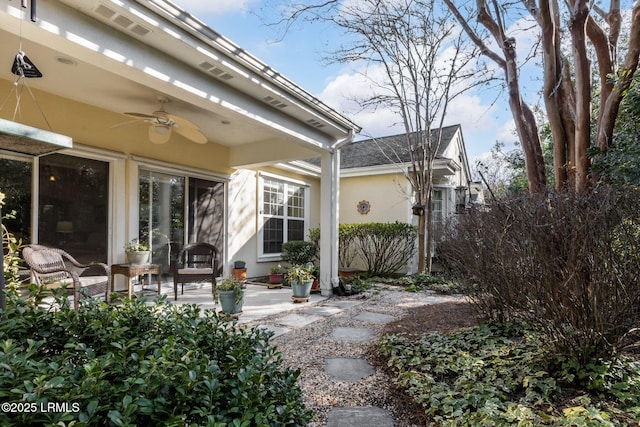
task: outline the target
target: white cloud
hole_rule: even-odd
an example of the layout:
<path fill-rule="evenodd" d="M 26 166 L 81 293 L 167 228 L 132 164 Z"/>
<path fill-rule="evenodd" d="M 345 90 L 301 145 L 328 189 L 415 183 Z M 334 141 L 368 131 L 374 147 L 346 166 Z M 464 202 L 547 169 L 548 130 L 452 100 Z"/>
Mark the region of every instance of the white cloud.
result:
<path fill-rule="evenodd" d="M 497 140 L 505 143 L 505 149 L 512 149 L 516 137 L 512 134 L 513 124 L 509 110 L 490 104 L 483 100 L 479 93 L 469 91 L 455 98 L 449 105 L 444 125 L 460 124 L 462 128 L 469 155 L 473 156 L 483 152 L 489 152 Z M 357 100 L 369 98 L 377 89 L 369 79 L 354 70 L 347 70 L 342 74 L 336 76 L 327 83 L 319 98 L 340 112 L 351 118 L 354 122 L 363 128 L 361 135 L 365 137 L 378 137 L 402 133 L 405 131 L 399 115 L 389 108 L 363 109 Z M 368 72 L 369 78 L 380 71 L 369 67 Z"/>

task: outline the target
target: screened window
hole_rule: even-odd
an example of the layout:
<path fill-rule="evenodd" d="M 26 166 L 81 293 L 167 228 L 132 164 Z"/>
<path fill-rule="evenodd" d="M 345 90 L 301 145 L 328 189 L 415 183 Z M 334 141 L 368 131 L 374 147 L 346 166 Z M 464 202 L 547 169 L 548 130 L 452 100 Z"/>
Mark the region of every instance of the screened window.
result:
<path fill-rule="evenodd" d="M 434 229 L 440 229 L 443 219 L 443 205 L 444 207 L 443 196 L 444 192 L 440 189 L 433 189 L 432 198 L 432 217 L 433 221 Z"/>
<path fill-rule="evenodd" d="M 281 253 L 283 243 L 289 241 L 304 240 L 306 225 L 306 205 L 307 191 L 306 186 L 273 178 L 262 177 L 262 209 L 261 250 L 262 255 L 277 255 Z"/>

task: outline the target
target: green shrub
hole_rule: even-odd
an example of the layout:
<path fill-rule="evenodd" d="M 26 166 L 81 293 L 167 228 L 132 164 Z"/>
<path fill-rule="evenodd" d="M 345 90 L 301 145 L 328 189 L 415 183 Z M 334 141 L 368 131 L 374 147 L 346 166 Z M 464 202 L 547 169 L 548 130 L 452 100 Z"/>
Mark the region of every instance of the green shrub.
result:
<path fill-rule="evenodd" d="M 396 223 L 373 223 L 339 224 L 339 266 L 347 269 L 358 259 L 363 260 L 368 276 L 389 276 L 406 266 L 414 254 L 417 235 L 417 227 L 404 223 L 394 222 Z M 316 228 L 309 233 L 313 240 L 319 241 L 320 230 Z"/>
<path fill-rule="evenodd" d="M 25 426 L 64 423 L 91 426 L 114 425 L 169 425 L 216 426 L 305 425 L 313 414 L 303 405 L 301 388 L 295 383 L 300 372 L 283 367 L 281 355 L 270 343 L 271 333 L 257 328 L 239 328 L 221 319 L 211 310 L 201 312 L 197 305 L 172 306 L 163 300 L 151 305 L 140 299 L 123 302 L 119 307 L 87 298 L 78 310 L 70 310 L 64 297 L 59 297 L 60 309 L 52 310 L 32 305 L 9 294 L 10 304 L 0 320 L 0 401 L 45 405 L 49 402 L 72 404 L 70 412 L 42 412 L 34 413 L 0 412 L 0 425 Z M 38 297 L 38 292 L 33 290 L 31 297 Z"/>
<path fill-rule="evenodd" d="M 369 275 L 387 276 L 396 272 L 406 265 L 414 254 L 417 235 L 417 227 L 404 223 L 394 222 L 396 223 L 365 223 L 356 225 L 354 245 L 359 256 L 365 263 Z"/>
<path fill-rule="evenodd" d="M 314 242 L 306 241 L 289 241 L 282 244 L 282 258 L 293 265 L 306 264 L 314 261 L 317 254 L 318 248 Z"/>

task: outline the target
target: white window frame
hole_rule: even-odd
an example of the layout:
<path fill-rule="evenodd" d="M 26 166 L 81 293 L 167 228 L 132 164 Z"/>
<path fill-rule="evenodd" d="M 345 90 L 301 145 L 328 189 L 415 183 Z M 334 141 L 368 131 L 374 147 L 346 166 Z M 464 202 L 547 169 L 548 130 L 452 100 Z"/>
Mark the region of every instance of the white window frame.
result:
<path fill-rule="evenodd" d="M 258 194 L 257 203 L 258 221 L 257 244 L 258 262 L 278 261 L 282 259 L 282 253 L 264 253 L 264 225 L 267 218 L 275 217 L 283 219 L 283 243 L 287 242 L 288 226 L 288 219 L 302 219 L 304 223 L 303 228 L 304 232 L 304 236 L 308 236 L 309 228 L 310 196 L 310 185 L 303 181 L 264 172 L 258 173 Z M 264 203 L 265 179 L 278 182 L 284 184 L 284 192 L 283 215 L 267 215 L 264 211 Z M 287 195 L 289 191 L 289 186 L 295 186 L 303 189 L 304 205 L 304 210 L 303 217 L 293 217 L 289 218 L 288 214 Z"/>

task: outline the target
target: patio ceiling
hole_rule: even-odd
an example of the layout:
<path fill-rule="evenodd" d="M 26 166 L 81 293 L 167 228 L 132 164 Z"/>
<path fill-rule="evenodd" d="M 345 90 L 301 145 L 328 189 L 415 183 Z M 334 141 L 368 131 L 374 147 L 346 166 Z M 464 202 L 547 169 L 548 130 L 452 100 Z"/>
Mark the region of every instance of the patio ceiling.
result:
<path fill-rule="evenodd" d="M 230 147 L 239 149 L 245 152 L 257 144 L 274 143 L 291 144 L 302 150 L 289 151 L 292 157 L 318 152 L 345 136 L 351 123 L 346 120 L 339 122 L 337 113 L 313 107 L 314 99 L 289 81 L 290 89 L 275 83 L 282 78 L 271 70 L 264 70 L 264 76 L 257 72 L 263 64 L 256 62 L 253 71 L 243 51 L 220 36 L 218 41 L 240 57 L 234 59 L 219 53 L 209 44 L 216 34 L 209 28 L 185 29 L 192 37 L 176 31 L 181 26 L 199 27 L 196 22 L 169 16 L 164 10 L 151 11 L 133 1 L 131 8 L 119 7 L 111 1 L 65 0 L 61 1 L 43 0 L 38 2 L 38 23 L 20 18 L 19 2 L 5 1 L 0 6 L 0 79 L 12 82 L 17 77 L 11 73 L 11 63 L 20 48 L 45 76 L 40 79 L 28 79 L 29 87 L 118 114 L 105 127 L 128 121 L 125 111 L 150 113 L 158 109 L 157 96 L 169 97 L 168 111 L 196 123 L 211 142 Z M 263 161 L 289 160 L 274 158 Z M 0 101 L 8 95 L 0 93 Z M 143 20 L 139 11 L 146 12 Z M 8 112 L 0 111 L 6 119 Z"/>

